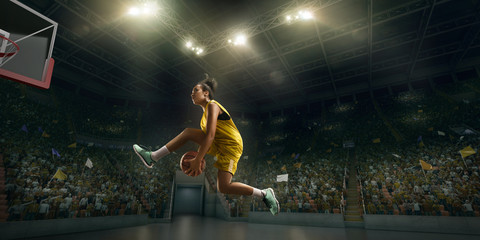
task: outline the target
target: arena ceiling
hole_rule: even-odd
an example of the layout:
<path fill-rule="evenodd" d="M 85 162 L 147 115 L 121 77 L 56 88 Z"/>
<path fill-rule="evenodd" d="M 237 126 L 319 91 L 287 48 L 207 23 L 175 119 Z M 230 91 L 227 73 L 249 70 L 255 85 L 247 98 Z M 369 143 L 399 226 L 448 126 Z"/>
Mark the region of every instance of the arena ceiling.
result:
<path fill-rule="evenodd" d="M 135 0 L 20 0 L 25 4 L 59 23 L 53 56 L 56 62 L 52 84 L 83 93 L 104 96 L 107 100 L 132 99 L 160 102 L 174 101 L 181 104 L 191 104 L 189 97 L 192 88 L 207 72 L 218 80 L 219 88 L 216 98 L 235 110 L 264 112 L 296 106 L 329 102 L 342 103 L 381 92 L 399 89 L 407 90 L 416 83 L 429 85 L 428 76 L 449 74 L 478 64 L 480 42 L 478 36 L 480 29 L 479 0 L 319 0 L 314 1 L 258 0 L 229 1 L 225 0 L 169 0 L 157 1 L 159 8 L 156 16 L 145 18 L 126 15 L 131 6 L 147 2 Z M 305 8 L 313 13 L 314 20 L 286 23 L 285 16 Z M 228 44 L 227 39 L 239 31 L 247 34 L 248 45 L 241 47 Z M 199 57 L 185 46 L 188 39 L 205 51 Z"/>

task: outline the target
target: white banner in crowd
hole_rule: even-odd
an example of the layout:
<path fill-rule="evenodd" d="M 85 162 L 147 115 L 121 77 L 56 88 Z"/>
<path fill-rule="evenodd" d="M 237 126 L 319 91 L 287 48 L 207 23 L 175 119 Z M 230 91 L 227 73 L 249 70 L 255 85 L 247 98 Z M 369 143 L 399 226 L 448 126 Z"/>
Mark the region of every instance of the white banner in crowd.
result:
<path fill-rule="evenodd" d="M 288 174 L 283 174 L 281 175 L 277 175 L 277 182 L 288 182 Z"/>
<path fill-rule="evenodd" d="M 88 157 L 87 160 L 85 164 L 85 166 L 89 167 L 87 168 L 92 168 L 93 167 L 93 163 Z"/>

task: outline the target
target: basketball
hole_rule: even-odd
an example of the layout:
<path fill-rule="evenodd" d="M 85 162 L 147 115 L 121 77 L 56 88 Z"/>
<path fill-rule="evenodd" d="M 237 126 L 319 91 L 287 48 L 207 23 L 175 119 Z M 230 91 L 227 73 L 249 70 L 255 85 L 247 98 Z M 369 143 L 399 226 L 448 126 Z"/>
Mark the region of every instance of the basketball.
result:
<path fill-rule="evenodd" d="M 190 166 L 190 162 L 188 161 L 184 161 L 187 160 L 194 159 L 198 153 L 199 152 L 193 151 L 189 151 L 183 155 L 180 161 L 180 167 L 183 172 L 186 173 Z M 201 169 L 202 173 L 205 169 L 206 165 L 206 161 L 203 157 L 201 164 Z"/>

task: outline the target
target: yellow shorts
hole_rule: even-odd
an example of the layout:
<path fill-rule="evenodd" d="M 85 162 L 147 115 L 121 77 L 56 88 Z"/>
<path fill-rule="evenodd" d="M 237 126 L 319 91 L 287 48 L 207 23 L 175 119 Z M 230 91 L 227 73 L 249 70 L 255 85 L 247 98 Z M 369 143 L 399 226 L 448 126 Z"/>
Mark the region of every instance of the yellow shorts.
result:
<path fill-rule="evenodd" d="M 242 150 L 243 150 L 243 146 L 239 146 L 231 147 L 233 151 L 228 151 L 228 152 L 224 149 L 220 147 L 215 144 L 212 144 L 208 152 L 208 153 L 217 157 L 217 161 L 214 163 L 214 167 L 215 167 L 220 170 L 230 172 L 233 176 L 235 173 L 237 168 L 237 164 L 241 156 Z"/>
<path fill-rule="evenodd" d="M 234 159 L 234 158 L 228 156 L 218 155 L 217 156 L 217 160 L 214 164 L 214 168 L 215 167 L 220 170 L 229 172 L 233 175 L 235 174 L 237 167 L 237 165 L 239 158 Z"/>

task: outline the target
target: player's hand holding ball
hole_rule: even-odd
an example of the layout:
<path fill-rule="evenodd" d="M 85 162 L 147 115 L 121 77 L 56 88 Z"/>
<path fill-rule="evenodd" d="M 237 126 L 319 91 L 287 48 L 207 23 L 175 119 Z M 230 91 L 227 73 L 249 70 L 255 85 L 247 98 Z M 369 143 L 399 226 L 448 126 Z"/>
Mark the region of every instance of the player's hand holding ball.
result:
<path fill-rule="evenodd" d="M 186 175 L 190 176 L 195 177 L 199 175 L 204 171 L 206 163 L 205 159 L 200 160 L 196 158 L 198 152 L 194 151 L 192 151 L 185 153 L 182 157 L 180 162 L 180 166 L 182 170 Z"/>

